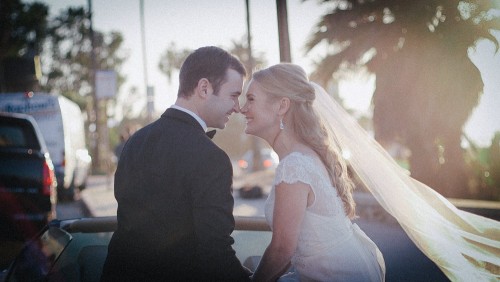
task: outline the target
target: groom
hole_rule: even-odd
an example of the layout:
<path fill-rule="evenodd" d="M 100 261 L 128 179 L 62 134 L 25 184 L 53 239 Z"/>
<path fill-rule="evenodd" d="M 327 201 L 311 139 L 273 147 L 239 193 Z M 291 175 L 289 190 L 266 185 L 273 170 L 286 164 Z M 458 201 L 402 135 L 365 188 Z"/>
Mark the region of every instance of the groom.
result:
<path fill-rule="evenodd" d="M 165 111 L 161 118 L 135 133 L 127 142 L 122 152 L 115 176 L 115 194 L 118 204 L 118 228 L 111 239 L 101 281 L 249 281 L 249 274 L 238 260 L 232 247 L 234 241 L 231 235 L 235 222 L 232 214 L 234 202 L 231 192 L 232 180 L 232 166 L 226 153 L 213 143 L 205 133 L 208 127 L 223 129 L 231 114 L 240 110 L 238 101 L 246 72 L 240 61 L 222 49 L 215 47 L 201 47 L 186 58 L 180 70 L 178 95 L 175 105 Z"/>

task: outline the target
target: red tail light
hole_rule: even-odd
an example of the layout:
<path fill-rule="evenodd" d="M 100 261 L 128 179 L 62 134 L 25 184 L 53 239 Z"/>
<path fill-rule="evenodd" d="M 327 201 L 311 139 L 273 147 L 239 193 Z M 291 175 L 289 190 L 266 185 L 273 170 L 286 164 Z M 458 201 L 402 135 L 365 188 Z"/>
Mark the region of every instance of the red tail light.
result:
<path fill-rule="evenodd" d="M 263 166 L 266 168 L 270 168 L 273 164 L 271 160 L 264 160 L 263 162 Z"/>
<path fill-rule="evenodd" d="M 238 163 L 239 167 L 243 169 L 249 168 L 248 167 L 248 163 L 244 160 L 239 160 Z"/>
<path fill-rule="evenodd" d="M 43 164 L 43 183 L 42 194 L 46 196 L 50 196 L 51 194 L 51 187 L 54 181 L 55 176 L 53 171 L 47 162 L 46 160 Z"/>

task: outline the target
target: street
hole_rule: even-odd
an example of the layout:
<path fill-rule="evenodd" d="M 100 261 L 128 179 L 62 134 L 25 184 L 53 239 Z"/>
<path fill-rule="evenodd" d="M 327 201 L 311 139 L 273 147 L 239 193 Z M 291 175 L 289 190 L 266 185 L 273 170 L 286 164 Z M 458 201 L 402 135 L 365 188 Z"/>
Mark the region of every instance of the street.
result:
<path fill-rule="evenodd" d="M 108 187 L 108 182 L 109 177 L 105 176 L 90 176 L 87 182 L 86 188 L 82 191 L 75 194 L 75 201 L 64 201 L 66 202 L 59 201 L 56 206 L 57 219 L 66 219 L 86 217 L 93 216 L 100 216 L 98 215 L 92 215 L 89 211 L 83 199 L 82 195 L 89 194 L 94 194 L 98 191 L 104 189 Z M 116 215 L 116 207 L 113 207 L 115 212 L 110 215 Z"/>
<path fill-rule="evenodd" d="M 78 218 L 88 216 L 88 214 L 86 213 L 84 205 L 82 200 L 77 200 L 73 202 L 60 202 L 58 203 L 56 208 L 57 212 L 57 218 L 60 219 L 65 219 Z"/>

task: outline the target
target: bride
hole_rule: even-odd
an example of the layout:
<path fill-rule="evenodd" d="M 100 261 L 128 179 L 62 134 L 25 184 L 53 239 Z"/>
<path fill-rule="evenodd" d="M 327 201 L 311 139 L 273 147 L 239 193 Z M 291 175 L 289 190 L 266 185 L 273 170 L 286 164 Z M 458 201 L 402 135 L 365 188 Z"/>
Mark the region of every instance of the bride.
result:
<path fill-rule="evenodd" d="M 349 153 L 349 165 L 382 206 L 395 217 L 414 243 L 453 281 L 497 281 L 500 277 L 500 226 L 499 222 L 458 210 L 443 197 L 425 185 L 413 179 L 393 161 L 391 157 L 319 86 L 309 81 L 303 69 L 296 65 L 283 63 L 255 72 L 245 92 L 247 101 L 241 109 L 247 120 L 246 133 L 260 137 L 269 143 L 280 158 L 273 187 L 266 202 L 265 216 L 273 232 L 272 238 L 253 277 L 255 281 L 359 281 L 383 281 L 385 276 L 385 265 L 382 255 L 377 247 L 351 219 L 355 217 L 355 205 L 352 195 L 353 185 L 348 175 L 342 152 Z"/>

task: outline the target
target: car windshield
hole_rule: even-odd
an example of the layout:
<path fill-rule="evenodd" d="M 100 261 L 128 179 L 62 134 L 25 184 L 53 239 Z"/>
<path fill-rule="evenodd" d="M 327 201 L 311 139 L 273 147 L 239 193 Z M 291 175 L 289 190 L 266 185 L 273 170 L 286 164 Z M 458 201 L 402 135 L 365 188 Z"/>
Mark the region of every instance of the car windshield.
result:
<path fill-rule="evenodd" d="M 50 227 L 41 235 L 26 244 L 22 251 L 14 263 L 10 276 L 8 277 L 6 281 L 42 281 L 49 272 L 63 251 L 72 239 L 72 236 L 68 233 L 56 227 Z"/>

